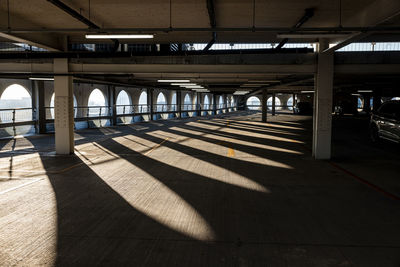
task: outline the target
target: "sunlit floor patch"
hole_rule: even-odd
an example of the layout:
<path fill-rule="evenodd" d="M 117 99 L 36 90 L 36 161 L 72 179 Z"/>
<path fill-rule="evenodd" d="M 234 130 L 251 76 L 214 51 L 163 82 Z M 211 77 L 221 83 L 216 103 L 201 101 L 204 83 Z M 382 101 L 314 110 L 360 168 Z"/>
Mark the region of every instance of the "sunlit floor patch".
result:
<path fill-rule="evenodd" d="M 179 151 L 163 146 L 164 152 L 157 155 L 157 153 L 151 154 L 149 156 L 161 162 L 175 167 L 176 168 L 184 170 L 193 172 L 194 174 L 203 176 L 206 179 L 210 179 L 233 185 L 251 190 L 267 193 L 270 191 L 263 186 L 252 180 L 242 175 L 231 175 L 229 180 L 223 178 L 226 173 L 229 172 L 227 167 L 221 167 L 215 164 L 210 163 L 200 158 L 194 158 Z M 185 162 L 191 159 L 197 163 L 196 168 L 188 167 Z M 277 166 L 282 167 L 283 165 L 266 160 L 265 162 L 270 166 Z M 118 138 L 114 140 L 122 145 L 127 146 L 126 142 L 119 142 L 123 139 Z M 178 159 L 181 157 L 185 157 L 185 161 Z M 216 171 L 209 173 L 210 168 Z M 129 147 L 130 149 L 135 150 L 135 147 Z M 161 155 L 171 155 L 166 157 Z M 152 134 L 157 135 L 157 132 Z M 285 166 L 283 167 L 290 168 Z"/>
<path fill-rule="evenodd" d="M 284 153 L 295 154 L 303 154 L 302 152 L 285 148 L 278 146 L 274 146 L 265 144 L 261 144 L 235 138 L 230 138 L 211 133 L 213 132 L 207 133 L 203 133 L 196 131 L 187 129 L 185 128 L 175 127 L 171 129 L 178 133 L 184 135 L 185 133 L 198 136 L 195 141 L 203 142 L 205 143 L 209 143 L 209 142 L 202 140 L 205 139 L 210 138 L 221 141 L 227 141 L 242 145 L 248 146 L 251 147 L 255 147 L 267 150 L 275 151 Z M 171 135 L 177 138 L 181 135 L 168 133 Z"/>
<path fill-rule="evenodd" d="M 242 135 L 244 137 L 242 138 L 250 137 L 268 140 L 274 140 L 284 142 L 301 143 L 305 143 L 301 141 L 296 139 L 291 139 L 283 137 L 276 135 L 276 136 L 269 134 L 252 133 L 250 132 L 245 130 L 231 129 L 228 127 L 224 129 L 223 133 L 228 134 Z M 204 130 L 208 130 L 211 128 L 207 125 L 201 124 L 199 124 L 196 126 Z M 218 130 L 218 127 L 217 127 L 212 130 Z"/>
<path fill-rule="evenodd" d="M 214 239 L 215 235 L 212 229 L 205 219 L 188 203 L 185 200 L 172 190 L 146 172 L 146 170 L 141 170 L 125 159 L 114 160 L 112 164 L 114 171 L 110 173 L 105 165 L 98 169 L 96 165 L 88 166 L 134 208 L 153 219 L 169 228 L 174 230 L 194 239 L 204 241 L 210 241 Z M 118 190 L 117 186 L 108 180 L 110 174 L 116 176 L 115 169 L 117 167 L 118 172 L 126 177 L 132 177 L 124 181 L 127 183 L 134 183 L 131 191 L 124 191 Z M 178 222 L 175 218 L 180 218 Z M 86 161 L 89 159 L 81 158 Z"/>

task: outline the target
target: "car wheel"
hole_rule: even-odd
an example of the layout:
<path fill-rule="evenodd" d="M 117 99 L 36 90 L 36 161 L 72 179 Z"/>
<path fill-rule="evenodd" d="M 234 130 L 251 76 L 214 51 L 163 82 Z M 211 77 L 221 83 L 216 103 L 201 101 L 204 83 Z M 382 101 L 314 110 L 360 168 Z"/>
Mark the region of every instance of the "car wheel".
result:
<path fill-rule="evenodd" d="M 379 142 L 380 138 L 379 139 L 378 129 L 376 125 L 371 125 L 370 128 L 370 137 L 371 141 L 375 143 Z"/>

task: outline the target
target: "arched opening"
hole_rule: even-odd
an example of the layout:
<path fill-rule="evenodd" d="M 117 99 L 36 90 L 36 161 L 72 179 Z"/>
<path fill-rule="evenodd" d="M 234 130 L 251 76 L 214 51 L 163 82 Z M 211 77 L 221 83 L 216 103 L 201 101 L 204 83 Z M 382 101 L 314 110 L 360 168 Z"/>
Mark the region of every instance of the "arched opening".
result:
<path fill-rule="evenodd" d="M 22 86 L 18 84 L 15 84 L 8 86 L 3 92 L 0 98 L 0 108 L 4 109 L 23 108 L 32 108 L 32 99 L 30 93 Z M 32 112 L 30 112 L 31 116 L 27 118 L 29 119 L 28 120 L 32 119 Z M 21 117 L 22 113 L 18 115 Z"/>
<path fill-rule="evenodd" d="M 167 105 L 166 99 L 164 94 L 160 92 L 158 95 L 156 103 L 157 105 L 157 110 L 156 108 L 157 112 L 167 111 L 166 110 L 166 103 Z"/>
<path fill-rule="evenodd" d="M 91 93 L 88 100 L 88 116 L 91 117 L 104 116 L 107 114 L 106 101 L 106 100 L 102 92 L 98 89 L 94 89 Z"/>
<path fill-rule="evenodd" d="M 281 102 L 279 98 L 275 97 L 275 110 L 281 110 Z M 272 102 L 273 98 L 271 97 L 269 97 L 267 101 L 267 106 L 269 110 L 272 110 Z"/>
<path fill-rule="evenodd" d="M 54 105 L 55 97 L 55 93 L 53 93 L 50 101 L 50 111 L 51 117 L 53 120 L 55 116 Z M 73 101 L 74 113 L 74 117 L 76 117 L 77 113 L 77 101 L 75 96 L 73 96 Z"/>
<path fill-rule="evenodd" d="M 144 113 L 148 112 L 147 99 L 147 93 L 144 91 L 143 91 L 140 96 L 139 99 L 138 105 L 139 104 L 137 112 L 140 113 Z"/>
<path fill-rule="evenodd" d="M 116 101 L 116 110 L 117 114 L 127 114 L 131 113 L 131 99 L 127 92 L 125 90 L 121 90 L 118 95 Z"/>
<path fill-rule="evenodd" d="M 18 84 L 12 84 L 5 89 L 2 94 L 0 98 L 0 109 L 8 109 L 6 110 L 0 111 L 0 118 L 1 122 L 6 123 L 26 121 L 31 121 L 33 116 L 32 111 L 32 99 L 30 94 L 27 89 L 22 86 Z M 18 126 L 18 130 L 18 134 L 25 134 L 29 132 L 32 128 L 32 126 Z M 7 134 L 13 135 L 17 134 L 14 130 L 10 130 L 6 127 Z M 12 109 L 21 109 L 15 111 Z"/>
<path fill-rule="evenodd" d="M 249 110 L 256 110 L 260 108 L 260 105 L 261 103 L 259 98 L 254 96 L 252 96 L 247 99 L 246 104 Z"/>
<path fill-rule="evenodd" d="M 190 97 L 188 93 L 187 93 L 184 98 L 184 106 L 183 110 L 189 110 L 191 109 L 191 105 L 192 105 Z"/>
<path fill-rule="evenodd" d="M 293 105 L 294 101 L 293 103 L 293 97 L 290 97 L 287 102 L 287 106 L 288 110 L 293 110 Z"/>
<path fill-rule="evenodd" d="M 361 112 L 363 109 L 364 102 L 363 98 L 359 96 L 358 98 L 357 96 L 357 108 L 358 112 Z"/>
<path fill-rule="evenodd" d="M 208 95 L 205 95 L 204 98 L 204 102 L 203 107 L 206 111 L 207 110 L 210 108 L 210 101 Z"/>

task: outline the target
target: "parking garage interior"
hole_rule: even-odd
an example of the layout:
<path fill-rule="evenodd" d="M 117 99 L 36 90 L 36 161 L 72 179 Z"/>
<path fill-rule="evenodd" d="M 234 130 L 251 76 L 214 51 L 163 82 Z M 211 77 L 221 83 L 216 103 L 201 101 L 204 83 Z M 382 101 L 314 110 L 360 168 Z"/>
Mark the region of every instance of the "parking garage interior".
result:
<path fill-rule="evenodd" d="M 0 266 L 400 266 L 400 110 L 395 110 L 400 104 L 400 2 L 396 0 L 330 1 L 222 0 L 114 1 L 39 0 L 35 1 L 3 0 L 0 6 Z M 384 110 L 391 109 L 386 119 Z"/>

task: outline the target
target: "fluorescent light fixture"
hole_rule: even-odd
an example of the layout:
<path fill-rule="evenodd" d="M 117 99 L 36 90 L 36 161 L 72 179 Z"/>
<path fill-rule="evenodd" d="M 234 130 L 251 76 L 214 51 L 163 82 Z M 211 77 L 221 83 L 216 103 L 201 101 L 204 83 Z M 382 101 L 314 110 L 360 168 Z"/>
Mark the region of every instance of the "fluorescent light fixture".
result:
<path fill-rule="evenodd" d="M 246 86 L 267 86 L 270 84 L 266 83 L 254 83 L 256 84 L 252 83 L 248 83 L 241 85 L 245 87 Z"/>
<path fill-rule="evenodd" d="M 360 94 L 356 94 L 354 93 L 350 95 L 356 96 L 360 96 Z"/>
<path fill-rule="evenodd" d="M 247 87 L 253 88 L 258 87 L 262 87 L 262 85 L 259 85 L 255 84 L 253 85 L 243 85 L 239 86 L 244 88 Z"/>
<path fill-rule="evenodd" d="M 171 85 L 176 86 L 195 86 L 198 84 L 194 83 L 171 83 Z"/>
<path fill-rule="evenodd" d="M 204 89 L 204 87 L 202 86 L 180 86 L 188 89 Z"/>
<path fill-rule="evenodd" d="M 356 92 L 363 93 L 371 93 L 374 91 L 370 90 L 359 90 Z"/>
<path fill-rule="evenodd" d="M 30 77 L 29 80 L 33 80 L 46 81 L 54 81 L 54 78 L 39 77 Z"/>
<path fill-rule="evenodd" d="M 279 80 L 250 80 L 247 82 L 252 83 L 276 83 L 281 81 Z"/>
<path fill-rule="evenodd" d="M 171 79 L 167 80 L 169 79 L 163 80 L 165 79 L 158 80 L 159 83 L 190 83 L 190 80 L 185 80 Z"/>
<path fill-rule="evenodd" d="M 235 95 L 244 95 L 250 92 L 248 91 L 243 91 L 239 90 L 237 91 L 236 91 L 232 94 Z"/>
<path fill-rule="evenodd" d="M 211 92 L 207 89 L 192 89 L 193 91 L 200 92 Z"/>
<path fill-rule="evenodd" d="M 301 91 L 301 93 L 314 93 L 314 91 Z"/>
<path fill-rule="evenodd" d="M 87 34 L 85 35 L 86 39 L 150 39 L 154 38 L 154 35 L 152 34 Z"/>

